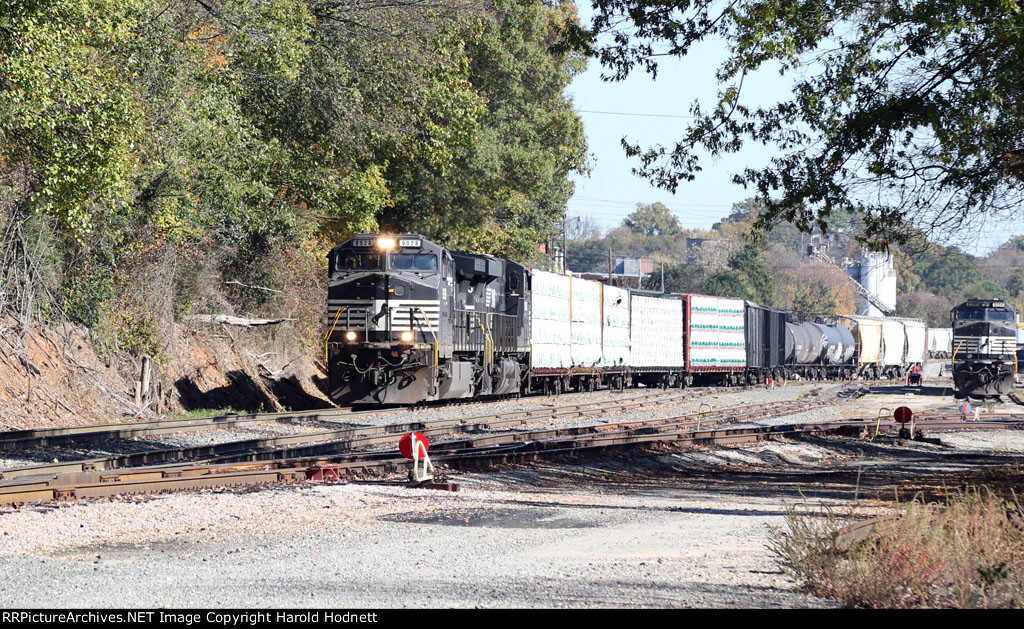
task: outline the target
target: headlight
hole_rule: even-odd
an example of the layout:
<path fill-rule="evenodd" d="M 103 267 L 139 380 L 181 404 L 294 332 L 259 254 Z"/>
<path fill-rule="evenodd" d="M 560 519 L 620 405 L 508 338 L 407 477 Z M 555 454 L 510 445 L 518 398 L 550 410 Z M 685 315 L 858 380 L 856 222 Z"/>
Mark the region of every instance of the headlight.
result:
<path fill-rule="evenodd" d="M 388 237 L 382 237 L 377 239 L 376 243 L 378 248 L 385 250 L 389 250 L 395 248 L 396 242 L 394 238 Z"/>
<path fill-rule="evenodd" d="M 410 331 L 404 331 L 400 333 L 400 341 L 407 343 L 413 341 L 413 333 Z"/>
<path fill-rule="evenodd" d="M 357 336 L 356 332 L 352 331 L 346 331 L 345 336 L 346 340 L 352 342 L 356 340 Z"/>

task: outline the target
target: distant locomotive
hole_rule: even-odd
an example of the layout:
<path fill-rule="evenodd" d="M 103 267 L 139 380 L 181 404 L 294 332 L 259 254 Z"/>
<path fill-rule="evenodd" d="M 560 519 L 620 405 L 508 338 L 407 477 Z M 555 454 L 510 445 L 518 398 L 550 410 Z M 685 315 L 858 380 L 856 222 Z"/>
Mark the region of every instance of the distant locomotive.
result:
<path fill-rule="evenodd" d="M 588 391 L 604 386 L 682 387 L 697 384 L 737 385 L 796 379 L 847 379 L 860 376 L 897 378 L 928 355 L 928 333 L 923 323 L 912 319 L 830 317 L 811 322 L 794 321 L 792 314 L 739 299 L 693 294 L 668 294 L 609 286 L 580 278 L 533 269 L 509 260 L 445 249 L 418 234 L 362 234 L 331 250 L 325 349 L 331 399 L 342 404 L 414 404 L 424 401 L 539 392 Z"/>
<path fill-rule="evenodd" d="M 970 299 L 951 310 L 951 320 L 953 328 L 952 350 L 954 387 L 960 397 L 996 397 L 1012 392 L 1016 355 L 1015 310 L 1002 300 L 990 299 Z"/>

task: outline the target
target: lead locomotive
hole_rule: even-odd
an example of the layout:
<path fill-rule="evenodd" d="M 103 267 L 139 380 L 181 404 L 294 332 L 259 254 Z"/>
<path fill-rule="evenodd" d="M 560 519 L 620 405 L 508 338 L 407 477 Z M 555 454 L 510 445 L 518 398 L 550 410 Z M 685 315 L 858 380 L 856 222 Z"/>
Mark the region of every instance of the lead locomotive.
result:
<path fill-rule="evenodd" d="M 1005 301 L 990 299 L 971 299 L 951 310 L 951 318 L 953 329 L 953 374 L 955 390 L 960 397 L 996 397 L 1012 392 L 1016 345 L 1015 324 L 1015 312 Z"/>
<path fill-rule="evenodd" d="M 423 401 L 518 393 L 529 364 L 529 302 L 526 296 L 529 278 L 526 267 L 507 260 L 446 250 L 417 234 L 386 235 L 362 234 L 335 247 L 330 254 L 326 349 L 331 399 L 343 404 L 413 404 Z"/>

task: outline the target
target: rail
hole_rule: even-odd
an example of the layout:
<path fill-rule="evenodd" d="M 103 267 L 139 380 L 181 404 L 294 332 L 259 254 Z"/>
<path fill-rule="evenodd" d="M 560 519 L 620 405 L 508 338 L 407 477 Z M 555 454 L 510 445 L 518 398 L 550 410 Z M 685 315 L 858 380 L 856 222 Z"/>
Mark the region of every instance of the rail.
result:
<path fill-rule="evenodd" d="M 491 434 L 435 444 L 432 449 L 433 460 L 453 468 L 468 465 L 476 466 L 487 463 L 504 463 L 563 454 L 660 443 L 721 445 L 747 443 L 797 435 L 836 433 L 858 434 L 877 418 L 706 430 L 692 428 L 692 415 L 648 420 Z M 385 452 L 353 452 L 324 457 L 238 463 L 181 465 L 161 468 L 140 468 L 114 472 L 100 472 L 23 480 L 14 484 L 0 485 L 0 504 L 8 504 L 212 487 L 301 482 L 329 466 L 337 479 L 363 479 L 408 470 L 412 463 L 390 450 Z M 951 429 L 1023 429 L 1024 421 L 975 423 L 949 420 L 944 416 L 925 421 L 932 428 Z"/>

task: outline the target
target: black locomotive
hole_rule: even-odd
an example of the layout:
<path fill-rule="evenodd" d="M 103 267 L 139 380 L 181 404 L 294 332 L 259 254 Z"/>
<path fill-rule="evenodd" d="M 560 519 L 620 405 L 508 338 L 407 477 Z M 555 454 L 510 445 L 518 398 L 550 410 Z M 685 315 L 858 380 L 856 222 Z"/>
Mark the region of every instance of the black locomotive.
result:
<path fill-rule="evenodd" d="M 954 385 L 958 395 L 962 397 L 996 397 L 1012 392 L 1016 355 L 1015 310 L 1004 301 L 995 299 L 970 299 L 951 310 L 951 320 L 953 328 L 953 373 Z"/>
<path fill-rule="evenodd" d="M 508 260 L 446 250 L 417 234 L 389 235 L 363 234 L 331 250 L 326 351 L 332 400 L 346 404 L 410 404 L 431 400 L 518 393 L 529 356 L 529 301 L 524 297 L 529 278 L 526 267 Z"/>

